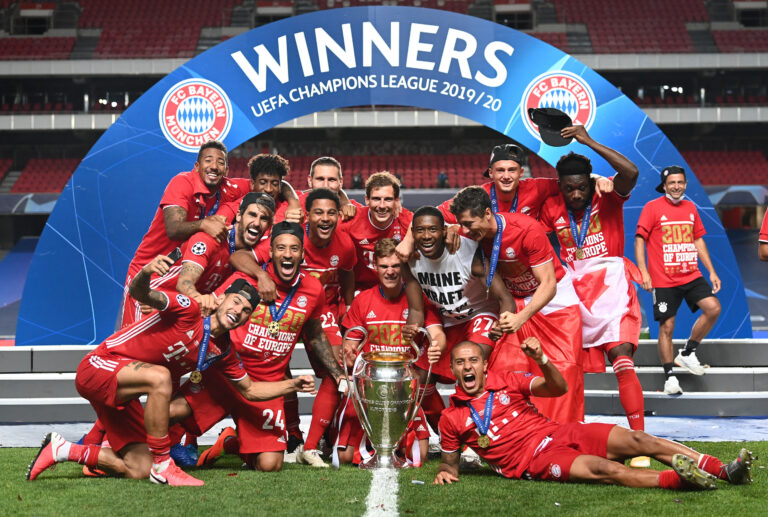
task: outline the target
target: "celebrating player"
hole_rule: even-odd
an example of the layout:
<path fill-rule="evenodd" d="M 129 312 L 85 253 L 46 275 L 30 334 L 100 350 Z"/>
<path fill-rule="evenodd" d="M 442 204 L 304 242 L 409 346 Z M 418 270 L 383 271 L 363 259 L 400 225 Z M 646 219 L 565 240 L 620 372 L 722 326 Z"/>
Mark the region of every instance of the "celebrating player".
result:
<path fill-rule="evenodd" d="M 277 381 L 282 380 L 299 336 L 337 383 L 343 376 L 322 326 L 322 315 L 327 311 L 322 287 L 317 279 L 300 271 L 303 254 L 304 229 L 300 225 L 284 221 L 272 226 L 271 243 L 271 261 L 265 268 L 277 286 L 278 298 L 270 305 L 259 304 L 251 315 L 248 324 L 231 333 L 233 347 L 249 376 L 259 381 Z M 215 445 L 200 455 L 198 465 L 210 465 L 225 450 L 230 453 L 239 454 L 250 467 L 263 471 L 281 470 L 286 442 L 283 399 L 279 398 L 265 402 L 250 402 L 244 399 L 214 370 L 203 375 L 204 389 L 196 392 L 185 385 L 183 396 L 175 398 L 171 406 L 171 414 L 174 420 L 187 419 L 182 423 L 188 431 L 200 435 L 230 413 L 237 424 L 237 434 L 229 430 L 221 435 Z M 243 277 L 243 273 L 235 273 L 230 280 Z"/>
<path fill-rule="evenodd" d="M 400 191 L 400 182 L 395 176 L 388 172 L 379 172 L 371 175 L 366 182 L 366 207 L 358 210 L 354 218 L 344 223 L 342 227 L 349 235 L 355 244 L 357 251 L 357 262 L 354 270 L 357 290 L 364 290 L 378 285 L 378 280 L 373 259 L 374 255 L 373 249 L 377 241 L 384 238 L 393 238 L 399 241 L 406 232 L 411 224 L 412 214 L 409 210 L 402 208 L 396 217 L 395 213 L 399 205 Z"/>
<path fill-rule="evenodd" d="M 195 233 L 203 232 L 219 242 L 227 241 L 227 219 L 217 213 L 222 203 L 233 201 L 243 196 L 246 192 L 227 179 L 228 170 L 227 149 L 221 142 L 211 140 L 204 143 L 200 148 L 193 170 L 181 173 L 171 179 L 161 199 L 153 220 L 137 249 L 126 276 L 123 304 L 121 308 L 121 326 L 127 325 L 141 318 L 141 306 L 128 294 L 128 287 L 139 270 L 160 254 L 167 254 Z"/>
<path fill-rule="evenodd" d="M 167 274 L 152 283 L 152 287 L 166 286 L 174 281 L 177 290 L 195 300 L 200 306 L 204 315 L 210 314 L 217 304 L 216 297 L 212 294 L 233 272 L 229 258 L 238 250 L 251 250 L 271 227 L 275 209 L 274 199 L 263 193 L 249 192 L 241 199 L 235 222 L 229 231 L 226 241 L 218 242 L 202 232 L 198 232 L 182 245 L 182 265 L 172 267 Z M 261 269 L 261 275 L 256 277 L 262 284 L 262 277 L 269 276 Z"/>
<path fill-rule="evenodd" d="M 154 290 L 150 288 L 150 275 L 164 275 L 172 263 L 172 259 L 161 255 L 140 270 L 131 283 L 130 294 L 137 301 L 151 306 L 157 310 L 152 316 L 122 329 L 106 340 L 82 360 L 78 368 L 75 381 L 78 392 L 91 403 L 109 438 L 110 448 L 103 448 L 98 445 L 79 445 L 68 442 L 57 433 L 48 434 L 37 456 L 29 467 L 27 478 L 33 481 L 44 470 L 61 461 L 73 461 L 116 474 L 134 478 L 148 478 L 159 484 L 200 486 L 203 482 L 181 471 L 169 456 L 170 442 L 168 432 L 170 398 L 181 377 L 194 369 L 191 379 L 193 384 L 202 371 L 212 364 L 223 374 L 234 391 L 248 400 L 267 400 L 295 390 L 312 391 L 314 379 L 307 377 L 280 383 L 253 383 L 229 352 L 229 332 L 244 323 L 259 300 L 255 287 L 243 280 L 232 283 L 213 316 L 202 319 L 198 304 L 186 296 L 172 290 Z M 138 398 L 146 394 L 146 406 L 143 410 Z"/>
<path fill-rule="evenodd" d="M 323 286 L 328 310 L 322 317 L 323 325 L 336 356 L 340 361 L 341 336 L 338 325 L 344 309 L 353 301 L 355 283 L 352 270 L 356 260 L 355 248 L 348 236 L 343 232 L 337 231 L 341 203 L 335 193 L 321 187 L 304 196 L 307 215 L 306 238 L 304 242 L 304 258 L 302 270 L 320 281 Z M 325 466 L 316 450 L 318 441 L 335 413 L 339 398 L 335 382 L 310 353 L 309 357 L 316 374 L 324 380 L 313 405 L 313 419 L 306 446 L 296 452 L 298 461 L 317 466 Z M 270 251 L 263 242 L 252 254 L 233 255 L 237 269 L 253 277 L 265 273 L 259 263 L 264 263 Z M 289 433 L 288 453 L 293 452 L 297 446 L 304 441 L 299 428 L 298 401 L 293 395 L 285 398 L 286 423 Z M 260 288 L 263 281 L 259 278 Z"/>
<path fill-rule="evenodd" d="M 345 320 L 345 326 L 351 328 L 361 326 L 367 330 L 368 340 L 362 352 L 389 351 L 410 354 L 412 349 L 410 344 L 415 336 L 415 325 L 406 324 L 409 312 L 407 289 L 418 289 L 418 286 L 404 287 L 400 260 L 395 253 L 396 240 L 385 238 L 377 242 L 374 248 L 374 262 L 380 285 L 362 291 L 354 300 Z M 337 446 L 340 463 L 358 463 L 367 459 L 367 450 L 362 445 L 364 434 L 350 401 L 347 407 L 338 432 Z M 445 346 L 445 336 L 436 313 L 428 309 L 425 319 L 425 325 L 431 337 L 431 342 L 426 354 L 429 362 L 435 363 Z M 360 341 L 363 337 L 362 333 L 353 330 L 347 334 L 343 345 L 347 366 L 353 366 Z M 416 437 L 420 442 L 420 456 L 426 458 L 429 432 L 420 416 L 414 420 Z"/>
<path fill-rule="evenodd" d="M 530 396 L 555 397 L 569 389 L 564 378 L 544 353 L 538 339 L 530 337 L 521 342 L 521 350 L 540 366 L 541 376 L 520 372 L 487 372 L 487 363 L 479 346 L 470 342 L 459 343 L 452 351 L 452 367 L 459 385 L 440 423 L 442 459 L 434 484 L 449 484 L 458 481 L 459 451 L 462 443 L 474 449 L 498 473 L 508 478 L 571 482 L 585 482 L 613 484 L 635 487 L 686 488 L 713 489 L 717 478 L 733 484 L 751 483 L 751 453 L 743 448 L 736 459 L 726 465 L 714 457 L 699 453 L 681 444 L 610 424 L 577 422 L 565 424 L 552 422 L 541 416 L 530 402 Z M 674 468 L 670 470 L 631 469 L 620 463 L 627 457 L 648 455 Z"/>
<path fill-rule="evenodd" d="M 674 359 L 674 363 L 695 375 L 703 375 L 706 371 L 697 358 L 695 350 L 715 324 L 721 309 L 720 303 L 714 295 L 720 290 L 721 282 L 713 266 L 703 237 L 706 233 L 695 205 L 683 197 L 687 184 L 684 168 L 674 165 L 665 168 L 661 174 L 661 182 L 655 190 L 666 195 L 649 202 L 644 206 L 638 221 L 635 240 L 635 256 L 642 275 L 642 287 L 649 292 L 653 289 L 654 318 L 659 324 L 658 350 L 666 378 L 664 392 L 670 395 L 683 393 L 678 380 L 672 373 L 673 361 L 673 347 L 672 338 L 675 322 L 675 316 L 684 298 L 692 312 L 703 310 L 691 329 L 690 338 Z M 699 257 L 710 274 L 711 287 L 703 277 L 698 266 Z M 646 241 L 648 245 L 648 262 L 646 267 Z"/>
<path fill-rule="evenodd" d="M 539 223 L 532 218 L 515 213 L 493 213 L 490 197 L 481 187 L 466 187 L 459 192 L 451 204 L 451 209 L 468 237 L 479 242 L 488 263 L 488 282 L 498 272 L 515 299 L 518 312 L 504 314 L 500 319 L 500 328 L 507 333 L 496 345 L 489 361 L 492 369 L 535 371 L 537 367 L 518 349 L 519 340 L 536 335 L 548 335 L 552 360 L 562 369 L 570 387 L 567 395 L 556 398 L 536 399 L 537 406 L 547 416 L 559 422 L 570 422 L 584 420 L 583 370 L 581 365 L 582 335 L 578 299 L 571 282 L 570 275 L 562 266 Z"/>
<path fill-rule="evenodd" d="M 594 190 L 594 183 L 590 178 L 593 166 L 587 157 L 572 152 L 560 158 L 556 166 L 560 187 L 560 195 L 549 198 L 542 207 L 540 221 L 547 231 L 555 231 L 560 244 L 561 257 L 573 276 L 573 284 L 578 295 L 582 321 L 585 372 L 596 373 L 605 371 L 605 354 L 609 358 L 618 381 L 619 397 L 632 430 L 644 430 L 644 404 L 642 388 L 634 369 L 633 355 L 638 346 L 641 321 L 640 307 L 632 279 L 639 280 L 639 273 L 634 265 L 624 258 L 623 206 L 635 184 L 638 176 L 638 168 L 621 154 L 593 140 L 582 125 L 562 129 L 563 138 L 575 137 L 578 142 L 588 146 L 606 160 L 617 173 L 613 178 L 614 190 L 599 197 Z M 634 460 L 633 465 L 650 466 L 649 457 Z"/>
<path fill-rule="evenodd" d="M 424 375 L 420 382 L 426 389 L 422 406 L 433 429 L 437 429 L 441 411 L 445 408 L 442 398 L 436 389 L 435 379 L 439 378 L 442 383 L 451 384 L 455 382 L 450 366 L 450 348 L 458 342 L 467 340 L 480 344 L 488 358 L 495 343 L 489 336 L 489 330 L 497 324 L 500 304 L 502 312 L 515 310 L 514 300 L 499 276 L 494 276 L 489 286 L 485 284 L 485 270 L 481 253 L 477 243 L 465 237 L 461 237 L 461 245 L 455 254 L 448 253 L 445 242 L 446 227 L 441 213 L 437 208 L 426 206 L 418 209 L 413 215 L 412 230 L 418 256 L 402 267 L 407 288 L 411 283 L 418 284 L 419 289 L 407 291 L 416 294 L 409 299 L 409 310 L 422 314 L 424 296 L 428 299 L 428 304 L 439 312 L 446 336 L 447 352 L 443 351 L 439 361 L 433 365 L 433 379 L 426 379 L 427 357 L 421 357 L 417 363 Z"/>

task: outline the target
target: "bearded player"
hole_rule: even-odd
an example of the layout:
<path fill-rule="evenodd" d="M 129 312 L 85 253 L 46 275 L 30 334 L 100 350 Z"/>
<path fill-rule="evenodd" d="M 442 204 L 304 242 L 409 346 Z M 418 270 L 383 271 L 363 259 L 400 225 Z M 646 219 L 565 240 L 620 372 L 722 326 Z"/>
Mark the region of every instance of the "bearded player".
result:
<path fill-rule="evenodd" d="M 351 303 L 354 296 L 355 281 L 353 271 L 356 259 L 355 247 L 345 232 L 338 231 L 340 212 L 340 201 L 336 193 L 320 187 L 304 197 L 307 220 L 302 271 L 318 279 L 323 286 L 328 310 L 322 317 L 323 325 L 336 356 L 340 360 L 341 336 L 338 325 L 341 317 Z M 285 397 L 286 424 L 289 432 L 288 453 L 296 451 L 297 461 L 319 467 L 327 466 L 320 458 L 317 450 L 318 442 L 333 417 L 339 402 L 339 396 L 336 383 L 308 350 L 310 361 L 316 374 L 323 380 L 313 406 L 313 417 L 306 443 L 301 449 L 295 450 L 304 441 L 299 426 L 298 399 L 293 396 Z M 264 272 L 259 263 L 264 263 L 269 251 L 263 242 L 252 254 L 241 254 L 236 259 L 237 269 L 251 276 Z"/>
<path fill-rule="evenodd" d="M 271 261 L 264 267 L 277 286 L 278 295 L 274 303 L 257 305 L 246 324 L 231 334 L 233 347 L 249 376 L 259 381 L 278 381 L 283 379 L 294 347 L 300 337 L 319 362 L 338 383 L 343 376 L 322 326 L 322 317 L 327 311 L 323 289 L 318 280 L 300 270 L 303 254 L 304 229 L 300 225 L 284 221 L 273 226 L 271 236 Z M 256 403 L 245 400 L 227 384 L 221 375 L 213 371 L 203 375 L 203 389 L 196 392 L 186 386 L 181 397 L 175 398 L 170 408 L 173 420 L 181 420 L 188 431 L 200 435 L 230 413 L 237 424 L 237 431 L 226 428 L 212 448 L 202 452 L 197 465 L 211 465 L 223 451 L 240 455 L 249 467 L 263 471 L 276 471 L 281 469 L 287 440 L 282 398 Z M 244 277 L 243 273 L 235 273 L 229 280 Z"/>
<path fill-rule="evenodd" d="M 540 221 L 547 231 L 555 231 L 560 245 L 561 258 L 573 276 L 573 283 L 578 295 L 582 322 L 585 373 L 601 373 L 605 371 L 605 355 L 610 361 L 618 382 L 619 396 L 631 429 L 644 431 L 644 404 L 642 388 L 634 368 L 633 356 L 638 346 L 641 322 L 640 307 L 632 280 L 641 282 L 639 271 L 632 263 L 624 258 L 624 238 L 623 207 L 637 181 L 638 169 L 632 162 L 616 151 L 600 144 L 591 138 L 582 125 L 564 128 L 561 133 L 564 138 L 574 137 L 580 143 L 588 146 L 608 162 L 615 171 L 613 192 L 599 196 L 594 192 L 594 183 L 591 179 L 592 164 L 587 157 L 572 152 L 560 158 L 556 166 L 560 187 L 560 195 L 549 198 L 542 208 Z M 633 458 L 632 466 L 650 467 L 650 458 Z"/>
<path fill-rule="evenodd" d="M 555 364 L 562 369 L 570 387 L 566 396 L 536 400 L 537 406 L 547 416 L 561 423 L 584 420 L 583 372 L 581 364 L 582 336 L 578 298 L 571 283 L 570 274 L 563 268 L 539 223 L 529 217 L 514 213 L 493 214 L 491 200 L 481 187 L 466 187 L 459 192 L 451 205 L 451 209 L 468 237 L 479 243 L 487 265 L 488 282 L 498 273 L 515 299 L 517 310 L 514 314 L 506 312 L 500 319 L 500 328 L 507 334 L 499 340 L 489 361 L 491 369 L 535 371 L 537 367 L 519 349 L 519 341 L 531 336 L 547 336 L 550 342 L 550 354 Z"/>
<path fill-rule="evenodd" d="M 421 384 L 426 389 L 422 406 L 433 429 L 437 430 L 441 411 L 445 408 L 442 398 L 436 389 L 435 382 L 450 384 L 456 383 L 450 368 L 450 349 L 456 343 L 467 340 L 480 344 L 488 358 L 495 344 L 488 332 L 497 325 L 499 312 L 515 311 L 515 302 L 499 276 L 494 276 L 489 286 L 485 284 L 486 275 L 481 253 L 476 242 L 462 236 L 460 246 L 455 254 L 449 253 L 445 243 L 446 227 L 441 213 L 437 208 L 426 206 L 418 209 L 414 214 L 411 229 L 418 254 L 407 265 L 403 264 L 403 276 L 407 286 L 412 283 L 419 285 L 414 291 L 417 295 L 409 298 L 409 309 L 420 315 L 424 311 L 423 302 L 424 296 L 428 301 L 428 305 L 439 313 L 446 336 L 447 350 L 443 350 L 439 361 L 432 366 L 432 379 L 426 379 L 427 358 L 422 356 L 416 364 L 422 373 Z"/>
<path fill-rule="evenodd" d="M 521 372 L 505 371 L 489 372 L 480 346 L 470 342 L 462 342 L 452 350 L 452 369 L 460 384 L 440 422 L 442 459 L 434 484 L 450 484 L 459 481 L 459 450 L 462 443 L 471 447 L 502 476 L 515 479 L 614 484 L 632 487 L 655 487 L 669 489 L 714 489 L 718 478 L 733 484 L 751 484 L 751 453 L 743 448 L 736 459 L 726 465 L 713 456 L 699 453 L 679 443 L 609 424 L 579 422 L 560 424 L 551 421 L 540 415 L 530 400 L 531 395 L 542 397 L 555 397 L 567 391 L 568 387 L 562 375 L 544 353 L 538 339 L 530 336 L 522 342 L 520 350 L 540 366 L 541 376 Z M 668 470 L 632 469 L 623 465 L 625 458 L 646 455 L 674 468 Z"/>
<path fill-rule="evenodd" d="M 131 297 L 158 310 L 151 316 L 119 331 L 86 356 L 79 365 L 75 380 L 78 392 L 91 403 L 110 440 L 110 447 L 71 444 L 56 433 L 48 434 L 37 456 L 29 467 L 27 478 L 33 481 L 44 470 L 62 461 L 74 461 L 115 474 L 133 478 L 150 478 L 151 482 L 176 486 L 200 486 L 203 482 L 181 471 L 170 457 L 168 431 L 170 398 L 181 377 L 194 369 L 192 380 L 210 365 L 217 366 L 205 371 L 220 371 L 233 391 L 248 400 L 267 400 L 296 390 L 309 391 L 313 390 L 313 379 L 308 377 L 280 383 L 253 383 L 229 352 L 229 332 L 246 322 L 259 299 L 254 287 L 242 279 L 232 284 L 226 291 L 215 313 L 202 319 L 197 302 L 173 290 L 154 290 L 150 288 L 150 275 L 165 274 L 173 261 L 166 256 L 159 256 L 136 274 L 130 286 Z M 147 396 L 145 409 L 139 401 L 141 395 Z"/>
<path fill-rule="evenodd" d="M 360 292 L 353 302 L 345 320 L 346 328 L 363 327 L 367 331 L 367 342 L 361 353 L 383 351 L 412 354 L 411 343 L 415 337 L 416 325 L 408 324 L 409 308 L 407 290 L 411 290 L 410 297 L 414 295 L 422 296 L 417 285 L 406 286 L 403 282 L 402 265 L 395 252 L 397 242 L 392 239 L 382 239 L 374 246 L 374 262 L 379 282 L 377 286 Z M 350 401 L 348 401 L 339 426 L 336 447 L 340 463 L 358 463 L 366 461 L 369 457 L 364 438 L 364 433 Z M 428 362 L 435 363 L 445 346 L 445 336 L 436 313 L 429 309 L 424 320 L 431 342 L 426 354 Z M 344 352 L 348 367 L 353 366 L 363 333 L 352 329 L 345 337 Z M 414 422 L 415 439 L 419 440 L 419 458 L 426 458 L 428 448 L 429 432 L 424 424 L 421 410 Z M 419 462 L 414 454 L 414 461 Z"/>

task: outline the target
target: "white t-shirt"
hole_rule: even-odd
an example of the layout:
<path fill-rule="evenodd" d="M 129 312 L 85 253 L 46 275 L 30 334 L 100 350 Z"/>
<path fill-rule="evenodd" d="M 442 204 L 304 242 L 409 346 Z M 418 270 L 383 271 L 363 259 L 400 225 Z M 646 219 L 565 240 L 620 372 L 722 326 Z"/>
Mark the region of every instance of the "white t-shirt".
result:
<path fill-rule="evenodd" d="M 473 276 L 471 271 L 473 259 L 479 243 L 465 237 L 461 237 L 461 245 L 455 254 L 450 254 L 446 248 L 440 258 L 434 259 L 422 257 L 409 262 L 410 270 L 420 285 L 428 300 L 439 309 L 445 327 L 463 323 L 480 314 L 498 315 L 498 304 L 495 299 L 487 299 L 484 279 Z"/>

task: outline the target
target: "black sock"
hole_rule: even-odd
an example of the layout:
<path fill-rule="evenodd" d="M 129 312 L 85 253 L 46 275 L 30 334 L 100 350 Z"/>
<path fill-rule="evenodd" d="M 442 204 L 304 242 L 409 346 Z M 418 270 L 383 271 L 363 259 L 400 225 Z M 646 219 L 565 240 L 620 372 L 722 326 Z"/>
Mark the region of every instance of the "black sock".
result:
<path fill-rule="evenodd" d="M 687 356 L 694 352 L 699 345 L 700 343 L 691 339 L 689 339 L 686 344 L 684 348 L 681 352 L 682 356 Z"/>
<path fill-rule="evenodd" d="M 662 365 L 664 370 L 666 380 L 667 379 L 673 375 L 672 370 L 674 365 L 675 364 L 671 362 L 669 363 L 665 363 Z"/>

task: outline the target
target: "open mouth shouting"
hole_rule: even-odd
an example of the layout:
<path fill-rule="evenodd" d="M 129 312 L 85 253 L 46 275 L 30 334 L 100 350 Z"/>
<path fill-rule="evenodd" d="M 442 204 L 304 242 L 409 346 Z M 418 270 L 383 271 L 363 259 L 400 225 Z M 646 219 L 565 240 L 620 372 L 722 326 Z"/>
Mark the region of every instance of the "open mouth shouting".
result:
<path fill-rule="evenodd" d="M 476 376 L 474 372 L 465 373 L 461 378 L 464 390 L 468 392 L 474 391 L 477 385 L 477 381 Z"/>
<path fill-rule="evenodd" d="M 298 272 L 299 262 L 296 260 L 286 258 L 281 259 L 275 264 L 278 275 L 285 281 L 289 281 L 293 279 Z"/>
<path fill-rule="evenodd" d="M 259 242 L 263 234 L 262 230 L 259 224 L 255 223 L 246 227 L 242 235 L 243 240 L 247 246 L 252 247 Z"/>

